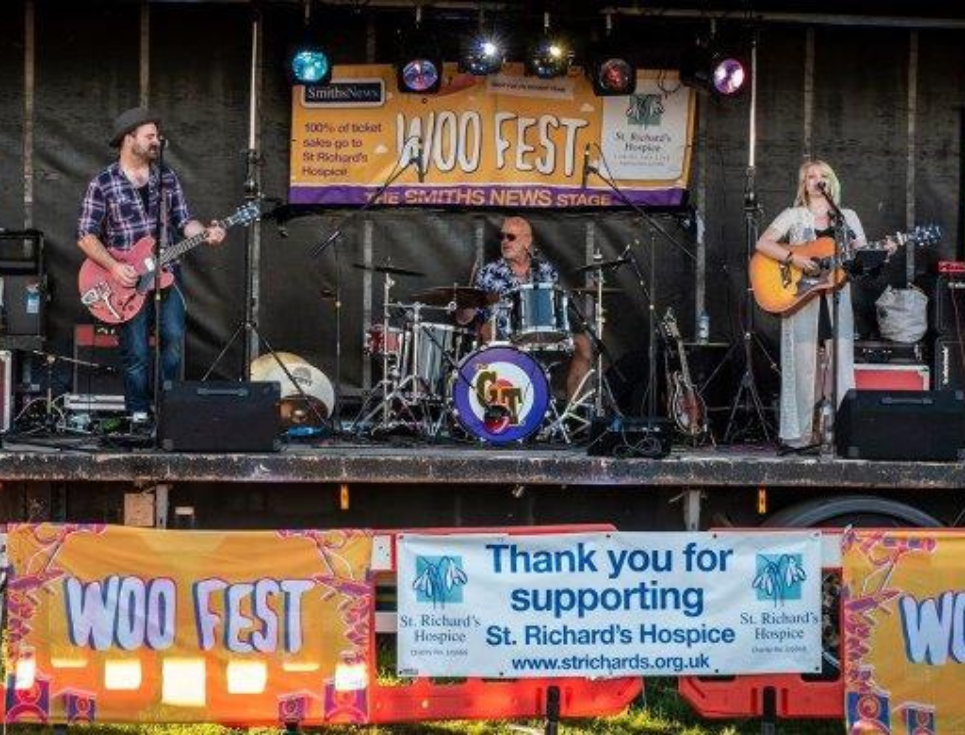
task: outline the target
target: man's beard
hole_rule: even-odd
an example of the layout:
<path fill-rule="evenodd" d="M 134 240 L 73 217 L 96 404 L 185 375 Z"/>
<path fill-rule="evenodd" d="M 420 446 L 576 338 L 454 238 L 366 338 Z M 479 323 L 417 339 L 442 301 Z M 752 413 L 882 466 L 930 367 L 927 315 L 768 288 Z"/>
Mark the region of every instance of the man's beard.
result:
<path fill-rule="evenodd" d="M 154 145 L 145 147 L 135 146 L 133 149 L 134 154 L 143 161 L 150 162 L 157 160 L 159 153 L 159 146 L 152 146 Z"/>

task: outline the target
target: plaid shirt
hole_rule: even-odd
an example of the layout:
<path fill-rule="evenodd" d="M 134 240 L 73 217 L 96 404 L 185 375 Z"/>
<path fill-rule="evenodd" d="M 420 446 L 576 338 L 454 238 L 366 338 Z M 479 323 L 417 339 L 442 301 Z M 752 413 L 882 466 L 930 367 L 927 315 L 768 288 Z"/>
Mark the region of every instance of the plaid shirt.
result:
<path fill-rule="evenodd" d="M 131 249 L 137 241 L 146 236 L 155 236 L 160 196 L 160 176 L 157 166 L 151 166 L 148 184 L 148 212 L 144 211 L 142 200 L 137 190 L 122 172 L 119 162 L 115 162 L 100 172 L 89 184 L 82 203 L 77 229 L 77 240 L 89 234 L 98 237 L 107 247 L 123 251 Z M 171 218 L 166 245 L 173 244 L 183 232 L 184 225 L 191 219 L 179 179 L 171 169 L 164 167 L 164 187 Z"/>
<path fill-rule="evenodd" d="M 487 264 L 478 272 L 475 281 L 475 287 L 504 297 L 512 291 L 525 283 L 558 283 L 559 275 L 555 268 L 543 259 L 536 257 L 531 262 L 528 280 L 516 276 L 509 264 L 502 258 Z M 506 339 L 509 332 L 509 300 L 502 298 L 503 308 L 498 309 L 496 317 L 496 339 Z M 491 310 L 487 308 L 479 311 L 476 319 L 484 323 L 490 318 Z"/>

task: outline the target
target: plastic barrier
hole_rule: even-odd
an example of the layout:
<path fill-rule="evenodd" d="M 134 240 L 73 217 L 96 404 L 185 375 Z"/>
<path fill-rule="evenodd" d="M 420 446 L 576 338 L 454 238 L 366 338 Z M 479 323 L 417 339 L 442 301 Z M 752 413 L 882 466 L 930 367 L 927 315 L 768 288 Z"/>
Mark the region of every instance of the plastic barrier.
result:
<path fill-rule="evenodd" d="M 376 724 L 435 719 L 507 719 L 545 716 L 551 695 L 550 688 L 557 687 L 559 694 L 559 711 L 561 717 L 588 717 L 615 714 L 624 710 L 643 690 L 642 677 L 591 680 L 580 678 L 553 678 L 502 680 L 471 678 L 442 682 L 424 678 L 403 681 L 393 685 L 377 683 L 377 667 L 374 661 L 370 663 L 369 721 Z M 606 524 L 529 527 L 465 528 L 395 530 L 385 534 L 377 534 L 373 557 L 373 570 L 378 590 L 373 635 L 395 633 L 395 610 L 381 609 L 394 588 L 396 555 L 395 546 L 398 533 L 441 534 L 500 533 L 511 535 L 614 531 L 614 526 Z M 379 649 L 373 640 L 372 652 Z"/>
<path fill-rule="evenodd" d="M 842 719 L 844 715 L 844 686 L 839 666 L 822 675 L 778 674 L 725 677 L 680 677 L 678 683 L 679 694 L 702 716 L 708 718 L 747 718 L 756 717 L 789 719 L 800 718 L 829 718 Z M 841 562 L 840 545 L 840 529 L 820 529 L 823 534 L 822 563 L 825 579 L 836 573 L 839 583 Z M 840 644 L 836 661 L 841 662 Z M 760 532 L 775 529 L 755 529 Z"/>

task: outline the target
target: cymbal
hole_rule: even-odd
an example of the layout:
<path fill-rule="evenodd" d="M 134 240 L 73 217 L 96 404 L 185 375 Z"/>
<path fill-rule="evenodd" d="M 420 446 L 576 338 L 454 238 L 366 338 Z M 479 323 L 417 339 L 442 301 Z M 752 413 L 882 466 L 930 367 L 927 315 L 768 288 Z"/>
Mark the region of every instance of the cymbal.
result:
<path fill-rule="evenodd" d="M 597 287 L 591 286 L 587 286 L 585 287 L 579 287 L 570 289 L 573 293 L 582 294 L 596 295 L 598 291 Z M 607 295 L 625 293 L 624 289 L 613 287 L 603 287 L 602 294 Z"/>
<path fill-rule="evenodd" d="M 412 295 L 413 301 L 432 306 L 445 306 L 454 302 L 459 309 L 473 308 L 481 308 L 496 303 L 501 298 L 498 294 L 490 293 L 478 288 L 458 286 L 447 286 L 434 288 L 419 292 Z"/>
<path fill-rule="evenodd" d="M 283 425 L 287 428 L 304 423 L 313 425 L 317 423 L 317 417 L 307 403 L 314 403 L 317 411 L 324 418 L 329 416 L 334 406 L 334 389 L 332 383 L 323 372 L 295 354 L 287 352 L 276 352 L 262 355 L 250 363 L 250 375 L 252 380 L 260 381 L 279 382 L 281 390 L 281 416 Z M 301 389 L 300 391 L 285 372 L 285 368 Z"/>
<path fill-rule="evenodd" d="M 595 262 L 575 269 L 570 272 L 573 274 L 581 274 L 589 271 L 611 269 L 616 268 L 630 261 L 628 258 L 618 258 L 613 260 Z"/>
<path fill-rule="evenodd" d="M 380 265 L 370 265 L 363 263 L 353 263 L 352 266 L 357 269 L 403 276 L 424 277 L 424 273 L 417 271 L 398 267 L 386 264 Z"/>

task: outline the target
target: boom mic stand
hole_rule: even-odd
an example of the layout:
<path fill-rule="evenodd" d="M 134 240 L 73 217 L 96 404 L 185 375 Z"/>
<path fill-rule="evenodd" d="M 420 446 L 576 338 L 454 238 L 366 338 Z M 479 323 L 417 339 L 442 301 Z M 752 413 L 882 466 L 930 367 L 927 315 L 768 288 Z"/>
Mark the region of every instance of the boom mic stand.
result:
<path fill-rule="evenodd" d="M 655 233 L 659 233 L 672 245 L 692 260 L 696 260 L 694 254 L 678 241 L 658 222 L 654 216 L 638 205 L 630 200 L 610 176 L 602 173 L 599 168 L 586 164 L 587 172 L 595 174 L 617 195 L 621 202 L 638 214 L 651 229 L 649 289 L 646 284 L 637 260 L 629 246 L 626 253 L 631 263 L 637 280 L 648 302 L 648 375 L 647 402 L 648 420 L 656 419 L 656 343 L 657 335 L 655 315 L 656 310 L 655 277 Z"/>
<path fill-rule="evenodd" d="M 244 272 L 245 276 L 244 316 L 201 379 L 206 381 L 238 337 L 244 335 L 241 381 L 249 381 L 253 350 L 256 345 L 264 344 L 283 373 L 316 418 L 323 424 L 330 424 L 309 397 L 271 345 L 258 330 L 254 308 L 257 294 L 257 287 L 254 270 L 254 252 L 260 241 L 260 222 L 256 220 L 245 232 Z M 245 199 L 250 202 L 261 200 L 260 177 L 260 166 L 261 160 L 257 147 L 257 112 L 259 108 L 259 88 L 258 79 L 261 31 L 261 19 L 259 10 L 255 7 L 252 12 L 252 41 L 250 65 L 249 124 L 248 147 L 245 151 L 246 171 L 243 187 Z"/>
<path fill-rule="evenodd" d="M 336 306 L 335 339 L 335 377 L 333 414 L 335 427 L 340 429 L 339 414 L 341 406 L 341 331 L 342 311 L 341 288 L 341 268 L 338 245 L 346 225 L 374 206 L 388 188 L 413 164 L 420 170 L 423 164 L 421 153 L 411 156 L 403 163 L 401 159 L 402 154 L 407 154 L 411 142 L 419 139 L 414 136 L 406 140 L 399 160 L 387 178 L 369 197 L 362 206 L 346 215 L 338 224 L 328 237 L 317 244 L 310 252 L 310 258 L 318 258 L 331 246 L 333 251 L 335 264 L 335 302 Z M 417 150 L 422 150 L 421 142 Z"/>

